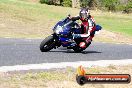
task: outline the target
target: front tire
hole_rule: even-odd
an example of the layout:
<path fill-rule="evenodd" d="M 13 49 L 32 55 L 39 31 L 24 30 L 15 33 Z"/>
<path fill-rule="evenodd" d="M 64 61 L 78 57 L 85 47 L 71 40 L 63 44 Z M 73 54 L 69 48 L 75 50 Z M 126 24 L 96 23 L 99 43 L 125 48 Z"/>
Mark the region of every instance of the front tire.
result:
<path fill-rule="evenodd" d="M 47 37 L 41 42 L 40 46 L 40 50 L 41 52 L 45 52 L 49 51 L 55 47 L 55 43 L 54 38 L 53 36 L 49 36 Z"/>

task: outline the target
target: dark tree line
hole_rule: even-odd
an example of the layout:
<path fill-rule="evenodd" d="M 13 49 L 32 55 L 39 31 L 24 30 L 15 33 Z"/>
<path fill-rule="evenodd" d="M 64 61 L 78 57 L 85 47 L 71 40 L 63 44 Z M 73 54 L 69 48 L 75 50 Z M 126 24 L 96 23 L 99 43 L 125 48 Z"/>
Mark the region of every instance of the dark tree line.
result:
<path fill-rule="evenodd" d="M 78 7 L 76 6 L 75 5 L 77 4 L 75 3 L 79 3 L 79 7 L 89 7 L 91 9 L 97 9 L 111 11 L 124 11 L 126 13 L 131 13 L 132 11 L 132 0 L 40 0 L 41 3 L 45 3 L 51 5 L 58 5 L 62 6 L 71 7 L 74 5 L 75 6 L 74 7 Z"/>
<path fill-rule="evenodd" d="M 40 0 L 40 3 L 45 3 L 49 5 L 58 5 L 68 7 L 72 7 L 72 0 Z"/>

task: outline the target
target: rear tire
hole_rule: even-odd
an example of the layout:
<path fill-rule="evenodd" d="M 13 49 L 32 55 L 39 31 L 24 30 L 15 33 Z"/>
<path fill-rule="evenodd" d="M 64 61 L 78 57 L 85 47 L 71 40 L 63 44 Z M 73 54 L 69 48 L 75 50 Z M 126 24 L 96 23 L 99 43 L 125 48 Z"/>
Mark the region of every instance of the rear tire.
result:
<path fill-rule="evenodd" d="M 81 52 L 87 48 L 87 46 L 88 48 L 91 43 L 92 42 L 89 42 L 86 47 L 86 48 L 82 48 L 78 46 L 80 45 L 74 47 L 73 50 L 78 53 Z"/>
<path fill-rule="evenodd" d="M 84 49 L 78 46 L 76 46 L 72 49 L 77 53 L 82 52 Z"/>
<path fill-rule="evenodd" d="M 53 36 L 49 36 L 47 37 L 41 42 L 40 46 L 40 50 L 41 52 L 45 52 L 49 51 L 55 47 L 55 42 Z"/>

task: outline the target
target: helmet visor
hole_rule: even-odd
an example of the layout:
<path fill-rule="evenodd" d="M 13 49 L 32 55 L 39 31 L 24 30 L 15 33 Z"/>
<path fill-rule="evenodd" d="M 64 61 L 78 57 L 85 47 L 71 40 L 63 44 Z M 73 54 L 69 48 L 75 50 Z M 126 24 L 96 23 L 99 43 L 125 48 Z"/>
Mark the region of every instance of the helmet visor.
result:
<path fill-rule="evenodd" d="M 87 12 L 85 11 L 81 11 L 80 13 L 80 17 L 84 19 L 88 18 L 87 17 Z"/>
<path fill-rule="evenodd" d="M 87 18 L 87 14 L 81 14 L 81 18 L 86 19 Z"/>

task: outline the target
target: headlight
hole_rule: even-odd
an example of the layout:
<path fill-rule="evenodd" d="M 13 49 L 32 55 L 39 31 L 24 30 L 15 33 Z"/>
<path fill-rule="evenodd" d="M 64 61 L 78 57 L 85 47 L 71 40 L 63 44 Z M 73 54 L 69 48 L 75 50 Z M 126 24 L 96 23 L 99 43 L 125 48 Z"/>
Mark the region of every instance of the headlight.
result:
<path fill-rule="evenodd" d="M 62 27 L 58 25 L 55 30 L 55 33 L 58 34 L 61 32 L 63 32 L 63 28 Z"/>

